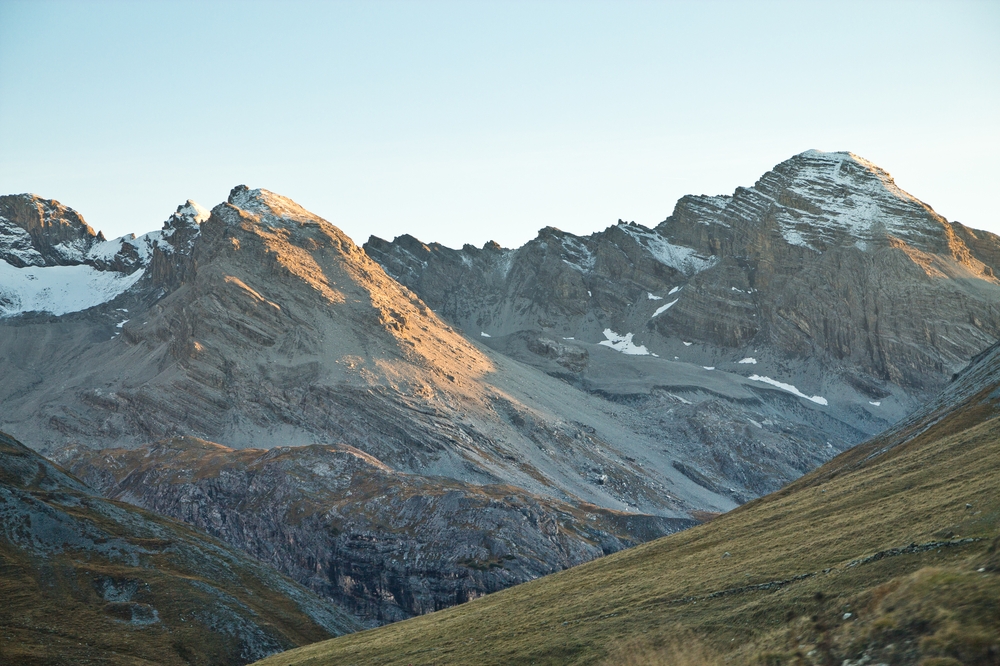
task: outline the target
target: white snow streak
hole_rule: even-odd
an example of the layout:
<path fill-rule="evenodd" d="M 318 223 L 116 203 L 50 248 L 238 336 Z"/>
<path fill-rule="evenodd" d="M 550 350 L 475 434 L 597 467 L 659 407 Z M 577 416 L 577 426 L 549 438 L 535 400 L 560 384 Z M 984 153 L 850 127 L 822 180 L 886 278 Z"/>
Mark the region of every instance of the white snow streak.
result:
<path fill-rule="evenodd" d="M 661 314 L 677 303 L 679 299 L 675 299 L 675 300 L 660 307 L 654 312 L 651 318 L 653 318 Z"/>
<path fill-rule="evenodd" d="M 751 357 L 746 357 L 737 362 L 739 364 L 757 364 L 757 360 L 755 358 Z"/>
<path fill-rule="evenodd" d="M 698 254 L 694 249 L 670 243 L 656 232 L 622 224 L 617 227 L 634 238 L 637 242 L 648 250 L 654 259 L 689 276 L 702 271 L 712 266 L 717 262 L 714 257 L 706 258 Z"/>
<path fill-rule="evenodd" d="M 818 396 L 808 396 L 798 390 L 795 386 L 775 380 L 765 376 L 761 376 L 753 374 L 748 379 L 765 383 L 776 387 L 821 405 L 828 405 L 828 401 L 824 397 Z"/>

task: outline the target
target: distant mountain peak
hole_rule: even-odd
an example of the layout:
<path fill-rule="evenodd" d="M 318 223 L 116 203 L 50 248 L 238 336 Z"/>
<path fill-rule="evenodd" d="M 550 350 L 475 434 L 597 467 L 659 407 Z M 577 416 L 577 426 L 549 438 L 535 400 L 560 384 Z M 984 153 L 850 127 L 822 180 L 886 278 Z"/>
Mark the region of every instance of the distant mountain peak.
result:
<path fill-rule="evenodd" d="M 178 206 L 176 212 L 171 215 L 168 224 L 173 220 L 178 219 L 187 220 L 199 224 L 207 220 L 210 215 L 210 211 L 189 198 L 184 204 Z"/>
<path fill-rule="evenodd" d="M 878 165 L 850 151 L 842 151 L 826 152 L 814 149 L 809 149 L 785 162 L 797 161 L 803 164 L 803 169 L 814 171 L 817 178 L 827 178 L 839 184 L 850 184 L 856 187 L 861 186 L 865 189 L 877 189 L 880 184 L 888 194 L 914 202 L 927 209 L 932 210 L 930 206 L 898 187 L 890 173 Z"/>
<path fill-rule="evenodd" d="M 288 220 L 323 222 L 321 218 L 308 211 L 291 199 L 262 188 L 251 189 L 244 185 L 238 185 L 232 189 L 226 203 L 235 208 L 258 216 L 259 221 L 270 226 L 283 226 Z M 213 211 L 220 210 L 219 205 Z M 222 208 L 227 204 L 221 204 Z"/>
<path fill-rule="evenodd" d="M 714 197 L 713 206 L 722 213 L 719 217 L 753 219 L 756 224 L 778 232 L 787 244 L 821 253 L 833 247 L 854 245 L 863 250 L 873 245 L 883 246 L 895 238 L 929 252 L 944 252 L 947 245 L 946 220 L 925 203 L 901 189 L 887 171 L 864 158 L 848 151 L 832 152 L 808 150 L 780 163 L 760 177 L 751 188 L 741 187 L 724 200 Z M 677 204 L 694 203 L 700 208 L 706 208 L 706 197 L 686 197 Z M 700 210 L 695 212 L 700 219 L 707 219 L 705 212 Z"/>

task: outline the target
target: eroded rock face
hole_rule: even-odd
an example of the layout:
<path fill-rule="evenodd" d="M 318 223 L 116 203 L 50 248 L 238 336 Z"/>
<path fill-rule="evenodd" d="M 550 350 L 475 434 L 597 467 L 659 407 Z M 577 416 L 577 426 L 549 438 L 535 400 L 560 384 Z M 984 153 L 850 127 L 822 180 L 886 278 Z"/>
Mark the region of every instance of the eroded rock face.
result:
<path fill-rule="evenodd" d="M 971 235 L 960 225 L 953 225 L 923 203 L 899 189 L 885 171 L 852 154 L 809 151 L 777 166 L 750 188 L 739 188 L 731 198 L 714 198 L 710 207 L 702 198 L 686 197 L 655 231 L 671 241 L 715 254 L 719 265 L 694 277 L 676 308 L 653 322 L 656 332 L 666 337 L 688 334 L 715 346 L 769 345 L 788 358 L 819 358 L 833 371 L 862 381 L 889 382 L 923 397 L 939 389 L 970 357 L 995 340 L 1000 330 L 999 286 L 994 274 L 1000 239 L 983 231 Z M 705 325 L 712 312 L 724 315 L 713 325 Z"/>
<path fill-rule="evenodd" d="M 87 253 L 96 242 L 104 241 L 103 236 L 96 234 L 79 213 L 53 200 L 48 200 L 32 194 L 0 195 L 0 258 L 15 267 L 68 265 L 82 263 Z"/>
<path fill-rule="evenodd" d="M 77 459 L 72 469 L 108 495 L 191 523 L 268 563 L 303 584 L 374 622 L 386 623 L 448 607 L 692 525 L 696 521 L 612 512 L 592 505 L 574 506 L 503 485 L 474 486 L 453 480 L 398 473 L 371 456 L 349 446 L 280 447 L 269 450 L 235 450 L 200 440 L 179 438 L 132 450 L 101 450 Z"/>
<path fill-rule="evenodd" d="M 4 433 L 0 433 L 0 557 L 3 561 L 0 578 L 6 592 L 0 615 L 6 636 L 0 647 L 3 663 L 85 663 L 91 660 L 111 664 L 154 663 L 173 664 L 245 664 L 279 651 L 359 629 L 363 623 L 342 608 L 320 598 L 244 554 L 182 524 L 107 499 Z"/>

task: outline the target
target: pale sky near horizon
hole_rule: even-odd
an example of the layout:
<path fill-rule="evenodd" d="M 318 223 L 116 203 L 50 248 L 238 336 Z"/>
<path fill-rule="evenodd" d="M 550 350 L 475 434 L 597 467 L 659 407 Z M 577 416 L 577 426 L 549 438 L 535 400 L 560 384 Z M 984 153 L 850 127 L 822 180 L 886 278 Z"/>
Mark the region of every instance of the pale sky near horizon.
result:
<path fill-rule="evenodd" d="M 773 165 L 805 149 L 850 150 L 889 170 L 900 186 L 952 220 L 1000 234 L 1000 216 L 994 203 L 1000 174 L 1000 2 L 723 2 L 167 2 L 0 0 L 0 193 L 33 192 L 73 207 L 109 238 L 156 229 L 188 197 L 209 208 L 225 200 L 232 185 L 263 187 L 290 197 L 340 227 L 360 244 L 373 234 L 388 238 L 405 233 L 454 247 L 491 240 L 518 247 L 548 224 L 575 233 L 597 232 L 621 218 L 652 226 L 667 217 L 682 194 L 724 194 L 752 183 Z"/>

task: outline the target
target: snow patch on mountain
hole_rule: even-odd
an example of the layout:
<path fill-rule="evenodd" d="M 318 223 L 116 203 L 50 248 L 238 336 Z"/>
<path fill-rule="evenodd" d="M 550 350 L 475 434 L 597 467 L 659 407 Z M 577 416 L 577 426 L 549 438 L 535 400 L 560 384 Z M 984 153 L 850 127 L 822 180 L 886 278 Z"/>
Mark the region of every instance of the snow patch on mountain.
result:
<path fill-rule="evenodd" d="M 808 396 L 800 391 L 793 385 L 781 382 L 765 376 L 761 376 L 754 374 L 747 379 L 768 384 L 776 387 L 821 405 L 828 405 L 827 399 L 821 396 Z"/>
<path fill-rule="evenodd" d="M 128 245 L 133 248 L 138 256 L 138 263 L 143 266 L 147 265 L 152 257 L 153 250 L 156 246 L 163 252 L 172 252 L 174 248 L 165 238 L 165 232 L 161 230 L 156 230 L 137 237 L 132 233 L 112 240 L 95 243 L 90 250 L 84 257 L 84 260 L 109 262 Z"/>
<path fill-rule="evenodd" d="M 650 318 L 653 318 L 661 314 L 667 310 L 679 301 L 679 299 L 676 299 L 664 305 L 659 307 L 653 314 Z"/>
<path fill-rule="evenodd" d="M 648 250 L 653 257 L 661 263 L 690 276 L 705 270 L 715 265 L 716 261 L 714 257 L 704 258 L 691 248 L 672 244 L 654 231 L 642 229 L 631 225 L 621 224 L 617 227 L 628 234 L 638 243 Z"/>
<path fill-rule="evenodd" d="M 0 262 L 0 319 L 28 312 L 47 312 L 57 315 L 80 311 L 110 301 L 137 282 L 144 273 L 144 269 L 126 275 L 113 271 L 100 271 L 87 265 L 16 268 L 4 262 Z"/>
<path fill-rule="evenodd" d="M 642 345 L 637 345 L 632 341 L 633 337 L 633 333 L 628 333 L 623 336 L 617 333 L 608 327 L 602 332 L 607 339 L 599 342 L 598 344 L 609 347 L 626 355 L 651 355 L 646 347 Z"/>
<path fill-rule="evenodd" d="M 565 236 L 560 239 L 563 249 L 565 258 L 561 260 L 578 271 L 585 273 L 594 269 L 596 258 L 586 245 L 576 238 L 569 236 Z"/>

